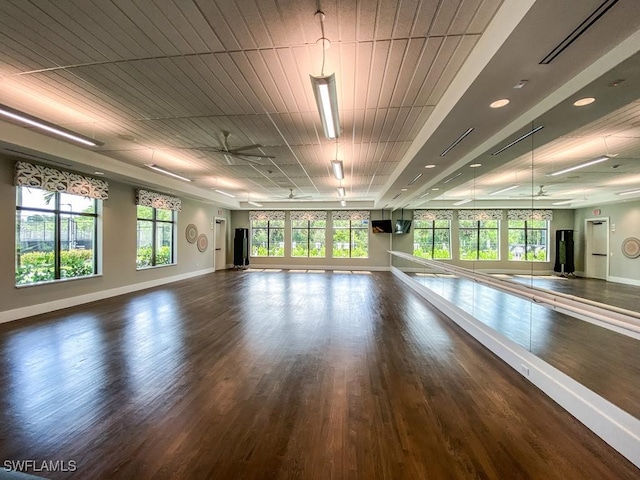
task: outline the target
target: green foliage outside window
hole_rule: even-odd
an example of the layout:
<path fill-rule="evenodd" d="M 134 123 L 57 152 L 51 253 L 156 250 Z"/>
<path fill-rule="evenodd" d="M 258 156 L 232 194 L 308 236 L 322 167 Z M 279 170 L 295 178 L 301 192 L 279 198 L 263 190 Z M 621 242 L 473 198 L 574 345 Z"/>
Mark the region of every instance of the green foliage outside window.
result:
<path fill-rule="evenodd" d="M 16 285 L 21 285 L 54 280 L 55 270 L 55 253 L 51 251 L 46 252 L 38 251 L 21 254 L 19 258 L 21 264 L 16 267 Z M 73 250 L 64 250 L 60 252 L 61 272 L 61 278 L 70 278 L 86 276 L 94 274 L 93 255 L 93 250 Z"/>

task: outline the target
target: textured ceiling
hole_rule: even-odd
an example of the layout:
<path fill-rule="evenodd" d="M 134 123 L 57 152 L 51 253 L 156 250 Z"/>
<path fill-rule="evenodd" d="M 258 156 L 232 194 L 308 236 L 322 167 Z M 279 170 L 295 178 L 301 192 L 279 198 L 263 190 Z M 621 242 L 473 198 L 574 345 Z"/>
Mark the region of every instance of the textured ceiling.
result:
<path fill-rule="evenodd" d="M 249 199 L 262 202 L 279 200 L 292 190 L 326 206 L 338 201 L 336 186 L 346 186 L 348 203 L 391 208 L 416 204 L 417 197 L 466 165 L 467 156 L 510 125 L 517 126 L 517 118 L 639 29 L 640 12 L 636 0 L 620 0 L 588 33 L 550 66 L 537 65 L 543 56 L 602 2 L 595 0 L 552 1 L 450 0 L 359 1 L 89 0 L 1 0 L 0 5 L 0 102 L 105 143 L 92 150 L 115 161 L 105 163 L 105 176 L 133 178 L 163 187 L 162 179 L 144 166 L 153 163 L 191 179 L 189 194 L 219 200 L 214 188 L 236 195 L 232 208 Z M 605 118 L 550 139 L 539 159 L 581 160 L 562 153 L 585 135 L 608 137 L 611 123 L 633 136 L 630 125 L 638 121 L 638 105 L 631 100 L 616 111 L 601 112 Z M 336 74 L 342 132 L 338 143 L 324 138 L 309 78 L 322 72 Z M 466 173 L 439 192 L 452 201 L 470 194 L 477 197 L 506 180 L 494 172 L 477 170 L 471 190 Z M 484 113 L 489 102 L 506 94 L 519 79 L 531 80 L 517 101 L 499 115 Z M 266 156 L 245 159 L 225 156 L 216 151 L 224 146 L 223 132 L 230 132 L 226 146 L 262 145 L 245 151 Z M 473 122 L 475 133 L 444 158 L 437 155 Z M 345 178 L 341 183 L 331 175 L 330 159 L 344 160 Z M 319 42 L 322 26 L 314 12 L 320 7 L 325 14 L 324 31 L 332 46 L 324 51 Z M 526 157 L 501 158 L 500 169 L 513 159 L 513 172 L 525 169 Z M 428 162 L 438 166 L 410 187 L 405 186 Z M 637 146 L 625 144 L 624 158 L 639 159 Z M 638 170 L 629 159 L 619 171 L 628 175 Z M 82 170 L 82 157 L 66 159 Z M 97 161 L 84 160 L 84 170 L 92 170 Z M 43 159 L 60 155 L 41 149 Z M 638 91 L 635 78 L 625 83 Z M 172 182 L 172 189 L 181 191 L 180 183 Z M 5 147 L 13 140 L 0 138 Z"/>

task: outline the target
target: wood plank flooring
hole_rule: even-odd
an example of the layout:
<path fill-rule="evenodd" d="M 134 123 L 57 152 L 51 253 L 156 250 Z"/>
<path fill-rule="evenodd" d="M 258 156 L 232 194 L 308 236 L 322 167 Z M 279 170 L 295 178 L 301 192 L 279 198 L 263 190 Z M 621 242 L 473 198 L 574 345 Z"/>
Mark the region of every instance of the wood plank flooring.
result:
<path fill-rule="evenodd" d="M 638 479 L 640 471 L 519 375 L 386 271 L 367 274 L 241 272 L 225 271 L 0 326 L 0 461 L 20 459 L 77 461 L 77 472 L 49 472 L 49 478 L 160 479 L 545 479 Z"/>

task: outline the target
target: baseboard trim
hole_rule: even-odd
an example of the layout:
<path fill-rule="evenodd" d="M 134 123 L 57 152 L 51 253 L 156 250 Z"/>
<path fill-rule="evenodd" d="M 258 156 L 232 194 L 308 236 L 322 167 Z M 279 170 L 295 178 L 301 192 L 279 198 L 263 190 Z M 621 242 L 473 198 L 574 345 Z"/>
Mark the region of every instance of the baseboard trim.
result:
<path fill-rule="evenodd" d="M 199 276 L 214 272 L 213 268 L 206 269 L 144 282 L 137 283 L 91 293 L 52 301 L 0 312 L 0 323 L 4 323 L 32 316 L 50 312 L 87 303 L 129 293 Z"/>
<path fill-rule="evenodd" d="M 412 279 L 393 266 L 391 272 L 410 288 L 431 303 L 477 340 L 527 379 L 635 465 L 640 467 L 640 420 L 634 417 L 539 358 L 518 344 L 503 336 L 461 309 Z M 529 368 L 529 376 L 523 374 L 523 367 Z"/>
<path fill-rule="evenodd" d="M 291 265 L 269 264 L 258 264 L 252 263 L 247 266 L 247 268 L 260 269 L 272 269 L 295 270 L 326 270 L 331 271 L 335 270 L 348 271 L 348 270 L 355 271 L 390 271 L 390 266 L 347 266 L 325 265 Z"/>
<path fill-rule="evenodd" d="M 625 284 L 635 286 L 640 286 L 640 280 L 614 276 L 609 276 L 607 280 L 611 282 Z"/>

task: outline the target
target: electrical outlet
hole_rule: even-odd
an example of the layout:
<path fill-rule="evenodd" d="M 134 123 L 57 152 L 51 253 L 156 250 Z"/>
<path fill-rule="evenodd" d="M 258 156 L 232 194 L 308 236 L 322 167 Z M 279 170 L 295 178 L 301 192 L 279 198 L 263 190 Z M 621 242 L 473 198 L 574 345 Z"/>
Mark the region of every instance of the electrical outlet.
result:
<path fill-rule="evenodd" d="M 521 364 L 520 370 L 523 375 L 528 377 L 530 372 L 529 369 L 529 367 L 524 364 Z"/>

